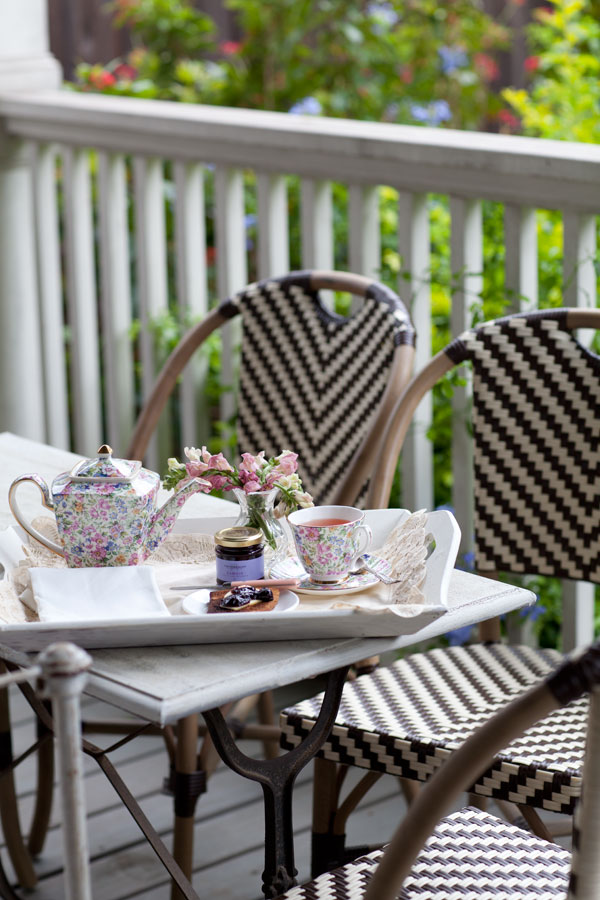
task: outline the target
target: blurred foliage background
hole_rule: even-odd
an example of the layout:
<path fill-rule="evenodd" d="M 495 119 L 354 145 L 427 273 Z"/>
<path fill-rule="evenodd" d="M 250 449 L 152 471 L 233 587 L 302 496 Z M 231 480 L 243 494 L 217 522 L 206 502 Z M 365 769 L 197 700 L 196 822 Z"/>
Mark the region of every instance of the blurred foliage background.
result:
<path fill-rule="evenodd" d="M 536 8 L 527 31 L 528 47 L 523 76 L 526 87 L 500 89 L 498 55 L 510 47 L 513 17 L 519 13 L 525 0 L 507 0 L 493 19 L 477 0 L 376 0 L 349 3 L 345 0 L 223 0 L 235 18 L 240 40 L 223 40 L 213 19 L 183 0 L 116 0 L 106 5 L 117 27 L 128 27 L 134 46 L 127 56 L 106 64 L 79 64 L 72 88 L 109 94 L 272 110 L 294 115 L 323 115 L 427 127 L 478 130 L 593 143 L 600 142 L 600 0 L 549 0 Z M 458 274 L 451 272 L 449 249 L 450 221 L 447 197 L 430 196 L 432 336 L 433 353 L 450 340 L 449 314 Z M 508 296 L 504 283 L 503 209 L 499 204 L 484 203 L 484 261 L 482 293 L 472 298 L 473 324 L 519 307 L 520 298 Z M 539 272 L 539 307 L 562 305 L 562 222 L 559 214 L 541 210 L 538 214 Z M 451 376 L 436 389 L 431 432 L 436 462 L 435 503 L 449 504 L 451 493 L 451 396 L 456 376 Z M 397 191 L 388 187 L 380 188 L 381 278 L 408 300 L 397 243 Z M 558 583 L 539 578 L 529 582 L 543 599 L 536 613 L 535 629 L 542 644 L 555 646 L 559 640 L 560 594 Z M 347 189 L 334 184 L 335 266 L 347 268 Z M 250 278 L 256 271 L 256 194 L 253 174 L 246 177 L 246 227 Z M 299 182 L 288 178 L 291 268 L 300 268 Z M 164 357 L 182 333 L 174 303 L 173 313 L 154 323 L 157 343 Z M 209 273 L 214 295 L 214 222 L 212 173 L 206 174 Z M 218 338 L 209 345 L 209 393 L 216 401 L 221 387 Z M 214 449 L 233 439 L 227 424 L 215 420 Z M 173 222 L 173 192 L 167 171 L 165 201 L 168 224 Z M 340 297 L 337 311 L 347 313 L 346 298 Z M 399 492 L 390 503 L 398 505 Z"/>

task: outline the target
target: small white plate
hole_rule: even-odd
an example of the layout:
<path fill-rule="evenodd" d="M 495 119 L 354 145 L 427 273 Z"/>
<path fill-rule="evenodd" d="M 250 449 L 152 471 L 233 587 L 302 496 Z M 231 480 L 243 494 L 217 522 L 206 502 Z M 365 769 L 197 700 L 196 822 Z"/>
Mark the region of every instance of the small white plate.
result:
<path fill-rule="evenodd" d="M 183 610 L 190 615 L 203 615 L 207 613 L 208 605 L 211 591 L 204 589 L 193 592 L 184 598 L 182 604 Z M 281 589 L 277 604 L 273 609 L 264 611 L 270 613 L 286 612 L 295 608 L 299 603 L 299 598 L 295 593 L 287 589 Z M 233 613 L 223 610 L 223 615 L 231 616 Z"/>

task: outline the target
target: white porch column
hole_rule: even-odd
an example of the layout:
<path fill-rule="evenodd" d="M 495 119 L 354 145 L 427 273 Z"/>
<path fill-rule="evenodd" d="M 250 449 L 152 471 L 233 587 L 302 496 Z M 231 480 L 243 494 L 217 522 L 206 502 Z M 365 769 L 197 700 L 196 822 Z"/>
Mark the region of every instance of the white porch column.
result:
<path fill-rule="evenodd" d="M 24 142 L 15 140 L 5 134 L 0 119 L 0 431 L 9 430 L 34 439 L 43 439 L 45 435 L 41 340 L 40 334 L 32 189 L 32 175 L 29 149 Z M 0 0 L 0 93 L 5 95 L 28 91 L 54 89 L 60 85 L 61 73 L 59 63 L 49 54 L 46 0 Z"/>

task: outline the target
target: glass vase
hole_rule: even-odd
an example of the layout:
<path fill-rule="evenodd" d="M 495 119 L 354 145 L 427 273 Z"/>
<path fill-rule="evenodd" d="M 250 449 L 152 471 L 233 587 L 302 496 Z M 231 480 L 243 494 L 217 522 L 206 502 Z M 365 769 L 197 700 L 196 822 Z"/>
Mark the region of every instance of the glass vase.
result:
<path fill-rule="evenodd" d="M 246 525 L 260 529 L 264 535 L 265 575 L 269 574 L 272 567 L 287 556 L 288 546 L 288 537 L 279 519 L 275 516 L 274 507 L 279 493 L 277 487 L 270 490 L 246 494 L 242 489 L 234 489 L 233 492 L 239 504 L 240 512 L 235 526 Z"/>

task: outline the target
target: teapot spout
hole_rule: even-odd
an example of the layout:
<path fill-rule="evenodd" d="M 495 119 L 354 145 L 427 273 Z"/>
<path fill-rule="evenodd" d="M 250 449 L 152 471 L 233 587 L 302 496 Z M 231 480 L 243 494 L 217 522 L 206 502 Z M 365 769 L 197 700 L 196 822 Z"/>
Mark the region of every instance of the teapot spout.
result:
<path fill-rule="evenodd" d="M 171 496 L 154 515 L 151 522 L 144 549 L 145 558 L 156 550 L 171 531 L 184 503 L 194 494 L 211 488 L 210 483 L 203 479 L 197 477 L 188 481 Z"/>

